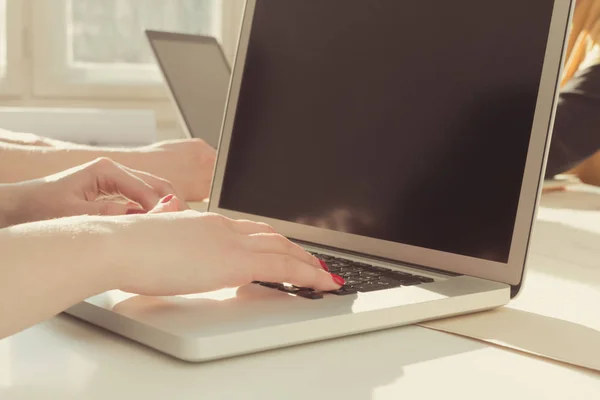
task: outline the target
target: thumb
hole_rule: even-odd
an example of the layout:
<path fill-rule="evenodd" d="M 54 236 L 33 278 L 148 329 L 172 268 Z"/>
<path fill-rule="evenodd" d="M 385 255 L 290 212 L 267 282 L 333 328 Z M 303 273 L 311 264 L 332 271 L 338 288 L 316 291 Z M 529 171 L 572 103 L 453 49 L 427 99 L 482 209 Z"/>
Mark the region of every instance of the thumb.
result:
<path fill-rule="evenodd" d="M 161 213 L 176 212 L 181 210 L 181 204 L 180 200 L 176 197 L 174 195 L 170 194 L 161 199 L 160 202 L 148 213 Z"/>

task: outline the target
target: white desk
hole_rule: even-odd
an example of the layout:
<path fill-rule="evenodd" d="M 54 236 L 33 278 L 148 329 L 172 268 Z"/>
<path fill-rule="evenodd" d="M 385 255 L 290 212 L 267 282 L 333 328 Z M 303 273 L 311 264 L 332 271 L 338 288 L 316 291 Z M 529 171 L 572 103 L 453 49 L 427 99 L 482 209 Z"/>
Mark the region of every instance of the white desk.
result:
<path fill-rule="evenodd" d="M 186 364 L 132 342 L 69 317 L 62 315 L 0 342 L 0 399 L 199 399 L 434 399 L 600 399 L 600 373 L 572 367 L 492 346 L 472 340 L 412 326 L 204 364 Z"/>

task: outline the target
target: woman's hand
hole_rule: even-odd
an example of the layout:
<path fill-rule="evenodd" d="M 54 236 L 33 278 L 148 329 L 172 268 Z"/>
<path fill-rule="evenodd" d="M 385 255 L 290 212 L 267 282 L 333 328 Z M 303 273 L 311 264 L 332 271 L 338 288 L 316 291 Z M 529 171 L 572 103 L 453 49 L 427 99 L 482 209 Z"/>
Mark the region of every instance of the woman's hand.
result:
<path fill-rule="evenodd" d="M 256 280 L 280 283 L 284 282 L 325 291 L 338 289 L 343 283 L 342 278 L 329 274 L 318 260 L 300 247 L 274 232 L 270 226 L 253 222 L 232 220 L 222 216 L 192 211 L 170 212 L 180 209 L 182 203 L 174 197 L 168 196 L 159 201 L 157 207 L 147 214 L 110 217 L 92 216 L 80 216 L 23 224 L 0 230 L 3 266 L 0 270 L 0 339 L 47 319 L 89 297 L 113 289 L 146 295 L 178 295 L 200 293 L 230 287 L 238 287 Z"/>
<path fill-rule="evenodd" d="M 33 135 L 0 130 L 0 183 L 12 183 L 33 180 L 90 162 L 98 158 L 107 157 L 122 165 L 137 171 L 143 171 L 155 176 L 169 181 L 178 192 L 182 200 L 191 201 L 201 201 L 209 197 L 217 151 L 200 139 L 187 139 L 164 141 L 147 146 L 132 148 L 97 147 L 60 141 Z"/>
<path fill-rule="evenodd" d="M 106 250 L 113 260 L 116 288 L 132 293 L 157 296 L 191 294 L 245 285 L 253 281 L 284 282 L 325 291 L 338 289 L 344 282 L 340 277 L 330 275 L 319 260 L 300 247 L 277 233 L 269 225 L 243 220 L 233 220 L 220 215 L 193 211 L 168 213 L 179 208 L 178 198 L 164 199 L 150 214 L 125 217 L 128 223 L 116 222 L 110 248 Z"/>
<path fill-rule="evenodd" d="M 200 139 L 183 139 L 181 140 L 164 141 L 137 150 L 148 154 L 147 161 L 135 166 L 136 169 L 142 170 L 163 178 L 171 182 L 178 190 L 183 199 L 187 201 L 201 201 L 209 197 L 216 157 L 216 150 Z"/>
<path fill-rule="evenodd" d="M 176 193 L 170 183 L 147 173 L 130 169 L 105 158 L 101 158 L 91 162 L 45 178 L 1 187 L 0 191 L 4 194 L 2 203 L 5 208 L 5 225 L 11 225 L 77 215 L 120 215 L 146 212 L 153 209 L 160 199 L 167 195 Z M 180 201 L 179 206 L 183 209 L 188 208 Z M 126 201 L 115 201 L 115 196 Z"/>

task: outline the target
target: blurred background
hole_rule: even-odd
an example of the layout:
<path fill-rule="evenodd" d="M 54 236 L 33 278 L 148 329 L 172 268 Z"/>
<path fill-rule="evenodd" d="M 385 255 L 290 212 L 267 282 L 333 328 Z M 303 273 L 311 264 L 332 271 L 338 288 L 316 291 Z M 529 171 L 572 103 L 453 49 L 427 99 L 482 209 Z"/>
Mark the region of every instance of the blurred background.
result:
<path fill-rule="evenodd" d="M 169 102 L 166 89 L 144 34 L 144 29 L 211 35 L 219 40 L 228 58 L 232 60 L 237 43 L 244 0 L 0 0 L 0 107 L 14 106 L 29 107 L 82 107 L 148 109 L 155 111 L 159 139 L 179 136 L 178 120 L 173 105 Z"/>

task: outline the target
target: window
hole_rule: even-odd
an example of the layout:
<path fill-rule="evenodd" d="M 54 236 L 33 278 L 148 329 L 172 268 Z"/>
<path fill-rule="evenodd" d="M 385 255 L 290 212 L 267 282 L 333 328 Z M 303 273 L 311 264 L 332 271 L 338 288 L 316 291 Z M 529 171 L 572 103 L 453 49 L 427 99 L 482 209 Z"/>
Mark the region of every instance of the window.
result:
<path fill-rule="evenodd" d="M 51 0 L 32 0 L 32 29 L 35 80 L 34 93 L 40 96 L 73 96 L 139 98 L 161 98 L 165 95 L 160 75 L 144 34 L 144 28 L 214 36 L 222 42 L 227 54 L 232 54 L 236 43 L 229 40 L 226 44 L 222 39 L 235 37 L 237 33 L 224 32 L 224 26 L 228 29 L 239 29 L 239 21 L 223 21 L 234 15 L 240 18 L 242 14 L 228 11 L 233 7 L 243 8 L 243 0 Z"/>
<path fill-rule="evenodd" d="M 214 36 L 220 41 L 226 55 L 232 62 L 236 47 L 245 0 L 0 0 L 0 106 L 22 106 L 141 108 L 155 110 L 159 129 L 177 130 L 178 120 L 144 33 L 144 28 Z"/>
<path fill-rule="evenodd" d="M 146 0 L 141 8 L 139 0 L 104 0 L 100 3 L 96 0 L 68 0 L 67 5 L 67 20 L 66 31 L 68 50 L 68 63 L 73 67 L 101 68 L 111 66 L 118 68 L 134 65 L 147 65 L 153 63 L 153 58 L 145 43 L 142 32 L 146 28 L 168 31 L 172 30 L 200 34 L 218 36 L 219 7 L 212 0 Z"/>
<path fill-rule="evenodd" d="M 14 97 L 20 95 L 22 91 L 21 82 L 21 77 L 23 73 L 22 56 L 22 37 L 21 33 L 22 27 L 23 4 L 18 1 L 12 0 L 0 0 L 0 96 Z"/>
<path fill-rule="evenodd" d="M 6 0 L 0 0 L 0 80 L 4 79 L 6 75 L 6 48 L 7 44 L 6 37 Z"/>
<path fill-rule="evenodd" d="M 177 129 L 178 119 L 144 33 L 144 28 L 215 36 L 221 43 L 225 53 L 232 61 L 236 48 L 245 0 L 0 0 L 0 106 L 24 106 L 136 108 L 155 110 L 158 125 L 168 130 Z"/>

